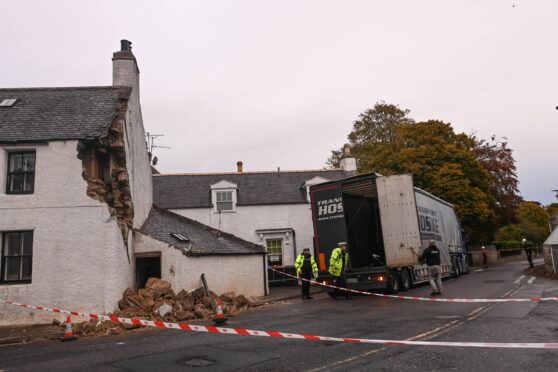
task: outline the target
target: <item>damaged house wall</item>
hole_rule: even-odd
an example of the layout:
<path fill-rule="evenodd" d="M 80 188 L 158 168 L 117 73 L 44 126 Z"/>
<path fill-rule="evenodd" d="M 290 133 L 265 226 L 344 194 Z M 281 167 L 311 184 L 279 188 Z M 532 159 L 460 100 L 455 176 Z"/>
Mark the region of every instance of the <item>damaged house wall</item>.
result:
<path fill-rule="evenodd" d="M 32 279 L 30 283 L 0 283 L 0 297 L 18 302 L 72 309 L 79 311 L 106 313 L 114 311 L 125 288 L 134 286 L 134 266 L 131 228 L 142 226 L 152 205 L 151 170 L 148 157 L 139 99 L 139 71 L 131 51 L 120 51 L 113 54 L 114 87 L 39 88 L 20 88 L 6 93 L 20 98 L 16 104 L 17 110 L 4 110 L 0 124 L 0 171 L 0 237 L 6 231 L 33 231 Z M 8 152 L 17 150 L 36 151 L 34 193 L 21 195 L 6 195 L 6 171 Z M 0 304 L 0 324 L 32 324 L 52 321 L 52 314 L 26 311 Z"/>
<path fill-rule="evenodd" d="M 81 176 L 82 163 L 76 156 L 77 140 L 49 142 L 42 144 L 12 145 L 0 146 L 0 232 L 30 230 L 33 234 L 32 278 L 30 283 L 0 285 L 0 297 L 24 303 L 106 313 L 113 310 L 122 292 L 113 293 L 114 283 L 121 283 L 120 288 L 133 284 L 133 273 L 124 253 L 121 234 L 115 219 L 105 205 L 86 195 L 87 183 Z M 7 151 L 21 150 L 36 150 L 35 192 L 28 195 L 5 195 Z M 34 311 L 23 311 L 12 306 L 0 305 L 0 325 L 43 323 L 52 322 L 53 314 Z"/>
<path fill-rule="evenodd" d="M 128 108 L 127 103 L 131 88 L 119 88 L 114 90 L 114 95 L 118 101 L 114 120 L 106 133 L 94 140 L 84 140 L 79 142 L 77 148 L 78 156 L 83 162 L 82 176 L 87 182 L 87 195 L 96 200 L 106 203 L 112 216 L 116 218 L 126 250 L 129 263 L 131 263 L 129 248 L 129 232 L 133 228 L 134 208 L 131 190 L 130 180 L 127 168 L 127 153 L 125 149 L 125 129 L 126 113 Z"/>

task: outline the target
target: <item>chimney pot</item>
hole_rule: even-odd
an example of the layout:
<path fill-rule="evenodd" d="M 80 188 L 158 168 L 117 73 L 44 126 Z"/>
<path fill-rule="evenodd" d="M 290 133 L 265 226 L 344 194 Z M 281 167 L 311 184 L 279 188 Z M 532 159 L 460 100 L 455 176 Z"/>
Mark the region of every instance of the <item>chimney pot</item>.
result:
<path fill-rule="evenodd" d="M 132 49 L 131 44 L 132 46 L 132 42 L 124 39 L 122 40 L 121 41 L 121 51 L 131 51 Z"/>
<path fill-rule="evenodd" d="M 241 161 L 237 161 L 237 171 L 238 173 L 242 173 L 243 171 L 243 162 Z"/>

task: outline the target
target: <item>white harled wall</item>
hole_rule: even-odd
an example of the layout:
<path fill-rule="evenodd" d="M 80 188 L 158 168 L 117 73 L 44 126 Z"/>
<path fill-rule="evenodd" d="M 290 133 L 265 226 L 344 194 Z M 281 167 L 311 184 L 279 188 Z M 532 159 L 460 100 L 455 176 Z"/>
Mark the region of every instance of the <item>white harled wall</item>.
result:
<path fill-rule="evenodd" d="M 0 231 L 34 230 L 32 282 L 28 284 L 0 284 L 0 298 L 23 303 L 83 311 L 106 312 L 112 311 L 123 290 L 133 284 L 133 265 L 128 263 L 120 232 L 115 220 L 110 214 L 106 205 L 86 195 L 87 182 L 81 177 L 83 163 L 77 157 L 77 141 L 60 141 L 43 145 L 23 146 L 0 146 Z M 6 195 L 6 178 L 7 150 L 36 149 L 35 192 L 31 195 Z M 51 321 L 55 315 L 0 304 L 0 325 L 38 323 Z"/>
<path fill-rule="evenodd" d="M 115 59 L 113 62 L 113 85 L 118 86 L 125 86 L 132 87 L 132 91 L 128 102 L 125 125 L 125 137 L 127 164 L 127 170 L 129 175 L 130 185 L 134 207 L 134 215 L 133 226 L 138 229 L 142 226 L 150 211 L 152 204 L 152 173 L 148 155 L 147 147 L 140 103 L 139 70 L 135 59 Z"/>
<path fill-rule="evenodd" d="M 201 274 L 204 273 L 210 290 L 218 294 L 232 291 L 238 294 L 243 294 L 247 296 L 263 296 L 265 288 L 263 254 L 237 255 L 185 256 L 180 250 L 138 232 L 134 232 L 134 245 L 136 254 L 155 252 L 161 252 L 161 275 L 162 279 L 170 282 L 174 291 L 178 293 L 181 289 L 191 290 L 201 286 Z"/>
<path fill-rule="evenodd" d="M 195 220 L 212 227 L 226 232 L 256 244 L 263 244 L 262 238 L 256 233 L 257 230 L 290 228 L 294 230 L 294 237 L 284 237 L 283 260 L 283 265 L 294 265 L 294 261 L 297 255 L 301 253 L 304 247 L 310 247 L 313 251 L 313 228 L 310 204 L 286 204 L 284 205 L 246 206 L 236 206 L 235 212 L 215 213 L 213 208 L 172 209 L 173 212 Z M 296 255 L 293 249 L 296 245 Z"/>

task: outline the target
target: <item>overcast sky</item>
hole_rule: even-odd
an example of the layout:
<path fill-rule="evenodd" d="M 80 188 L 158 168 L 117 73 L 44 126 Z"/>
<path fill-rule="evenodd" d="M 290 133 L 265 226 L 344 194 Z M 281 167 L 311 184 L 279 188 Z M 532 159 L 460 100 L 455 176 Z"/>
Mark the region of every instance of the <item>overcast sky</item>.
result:
<path fill-rule="evenodd" d="M 506 136 L 517 160 L 522 196 L 548 204 L 556 200 L 550 190 L 558 188 L 557 154 L 558 144 L 558 2 L 554 0 L 369 1 L 282 0 L 278 1 L 42 1 L 0 1 L 0 87 L 111 85 L 111 53 L 119 49 L 119 39 L 131 39 L 141 72 L 141 98 L 146 131 L 165 135 L 156 142 L 173 148 L 157 150 L 161 172 L 212 172 L 235 171 L 237 160 L 243 160 L 245 171 L 283 169 L 318 169 L 323 167 L 331 149 L 341 147 L 359 113 L 381 100 L 412 110 L 410 116 L 417 120 L 438 119 L 451 123 L 457 132 L 476 133 L 482 137 Z"/>

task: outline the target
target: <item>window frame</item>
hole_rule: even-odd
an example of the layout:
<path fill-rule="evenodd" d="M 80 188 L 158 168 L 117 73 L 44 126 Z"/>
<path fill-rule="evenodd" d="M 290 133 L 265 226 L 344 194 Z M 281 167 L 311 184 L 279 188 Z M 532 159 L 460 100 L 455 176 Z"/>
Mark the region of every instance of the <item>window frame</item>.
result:
<path fill-rule="evenodd" d="M 277 265 L 282 266 L 284 263 L 284 246 L 283 242 L 284 240 L 283 238 L 279 238 L 273 237 L 274 238 L 269 238 L 265 239 L 266 259 L 268 265 Z M 269 253 L 269 244 L 270 242 L 274 242 L 278 240 L 279 244 L 280 253 L 275 252 L 271 253 Z M 275 262 L 280 262 L 279 264 L 275 263 L 269 259 L 273 256 L 279 256 L 280 258 L 281 259 Z M 273 247 L 276 248 L 278 247 Z"/>
<path fill-rule="evenodd" d="M 0 285 L 24 284 L 28 284 L 32 283 L 33 271 L 33 256 L 34 234 L 34 230 L 20 230 L 16 231 L 0 231 L 1 240 L 0 249 Z M 23 271 L 22 263 L 24 257 L 30 257 L 30 279 L 5 280 L 6 270 L 6 265 L 7 257 L 19 257 L 19 278 L 21 278 Z M 12 255 L 8 256 L 5 254 L 7 242 L 7 238 L 9 234 L 20 234 L 19 240 L 20 240 L 19 255 Z M 23 234 L 30 233 L 31 239 L 31 254 L 23 254 Z"/>
<path fill-rule="evenodd" d="M 12 151 L 7 151 L 6 177 L 6 187 L 5 191 L 7 195 L 27 195 L 34 194 L 35 187 L 36 175 L 36 166 L 37 156 L 35 150 L 14 150 Z M 11 171 L 11 160 L 12 156 L 19 155 L 23 156 L 30 154 L 34 154 L 34 166 L 32 171 Z M 26 175 L 33 174 L 33 180 L 30 191 L 16 191 L 10 190 L 11 181 L 13 175 L 17 175 L 20 174 L 24 174 L 24 182 L 28 176 Z M 23 190 L 25 187 L 25 182 L 23 183 Z"/>
<path fill-rule="evenodd" d="M 233 191 L 235 190 L 215 190 L 215 207 L 218 213 L 229 212 L 233 212 L 235 207 L 234 197 L 233 196 Z M 230 203 L 230 209 L 220 209 L 219 207 L 220 203 L 222 206 L 222 203 Z M 228 195 L 227 200 L 219 200 L 219 195 Z"/>

